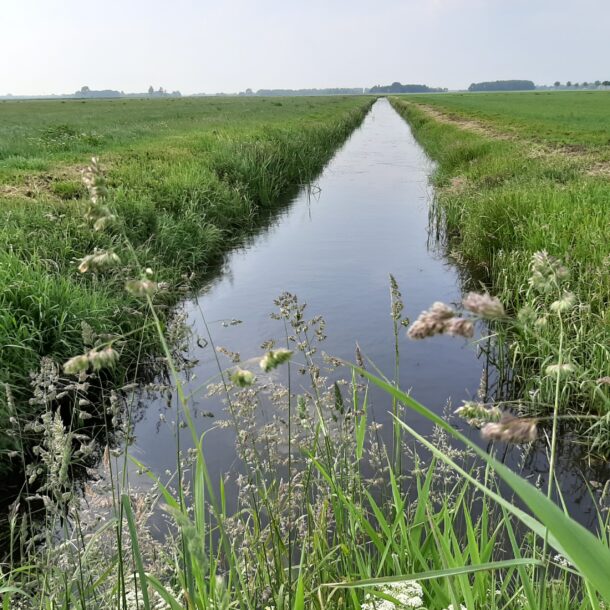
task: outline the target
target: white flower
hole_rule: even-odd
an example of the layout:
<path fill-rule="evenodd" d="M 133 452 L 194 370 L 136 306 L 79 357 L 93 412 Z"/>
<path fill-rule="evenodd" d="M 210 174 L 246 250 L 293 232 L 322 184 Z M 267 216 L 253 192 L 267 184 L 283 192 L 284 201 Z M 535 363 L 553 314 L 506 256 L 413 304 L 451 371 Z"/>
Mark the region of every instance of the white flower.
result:
<path fill-rule="evenodd" d="M 398 604 L 371 594 L 366 594 L 364 602 L 361 606 L 361 610 L 396 610 L 400 609 L 425 610 L 423 603 L 423 589 L 419 583 L 412 581 L 401 581 L 403 582 L 388 583 L 382 584 L 378 589 L 379 592 L 392 597 L 397 600 Z"/>

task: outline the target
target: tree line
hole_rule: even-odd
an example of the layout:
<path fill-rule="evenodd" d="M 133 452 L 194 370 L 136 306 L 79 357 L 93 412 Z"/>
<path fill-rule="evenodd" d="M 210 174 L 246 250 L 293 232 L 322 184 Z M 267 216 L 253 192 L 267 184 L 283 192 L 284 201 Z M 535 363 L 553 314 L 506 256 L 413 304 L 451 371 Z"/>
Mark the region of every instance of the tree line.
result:
<path fill-rule="evenodd" d="M 520 91 L 535 90 L 536 87 L 532 80 L 497 80 L 499 81 L 473 83 L 468 87 L 468 91 Z"/>
<path fill-rule="evenodd" d="M 377 85 L 367 91 L 374 94 L 379 93 L 431 93 L 446 92 L 447 88 L 434 88 L 421 84 L 402 84 L 399 82 L 395 82 L 390 85 L 381 86 Z"/>

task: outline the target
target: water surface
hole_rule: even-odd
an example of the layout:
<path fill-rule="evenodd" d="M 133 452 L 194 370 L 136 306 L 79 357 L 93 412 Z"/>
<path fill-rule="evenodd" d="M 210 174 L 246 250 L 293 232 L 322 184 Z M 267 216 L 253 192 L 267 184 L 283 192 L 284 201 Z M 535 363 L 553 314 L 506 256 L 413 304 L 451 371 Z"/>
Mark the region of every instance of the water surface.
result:
<path fill-rule="evenodd" d="M 390 315 L 389 274 L 395 275 L 405 300 L 405 315 L 413 320 L 434 301 L 457 302 L 461 301 L 460 271 L 428 242 L 429 204 L 433 194 L 428 181 L 434 167 L 412 135 L 408 124 L 381 98 L 322 173 L 313 188 L 304 188 L 271 224 L 245 246 L 230 253 L 220 274 L 196 297 L 183 305 L 195 335 L 207 336 L 201 315 L 205 317 L 215 342 L 241 354 L 243 360 L 261 355 L 263 341 L 283 336 L 282 324 L 268 316 L 274 309 L 273 300 L 287 290 L 306 303 L 308 316 L 322 314 L 328 324 L 324 350 L 332 355 L 354 361 L 355 342 L 383 373 L 394 377 L 393 329 Z M 403 330 L 400 337 L 401 361 L 399 383 L 417 399 L 439 413 L 476 396 L 484 364 L 473 345 L 459 338 L 439 337 L 417 342 L 407 339 Z M 151 399 L 136 426 L 134 451 L 140 460 L 159 474 L 176 464 L 176 440 L 170 424 L 160 424 L 160 417 L 169 422 L 175 417 L 162 398 Z M 194 395 L 194 406 L 212 413 L 215 417 L 196 420 L 201 433 L 224 415 L 220 401 L 207 398 L 200 385 L 218 373 L 216 356 L 210 346 L 193 346 L 189 357 L 199 360 L 193 371 L 197 377 L 186 386 Z M 225 430 L 215 430 L 205 437 L 205 455 L 213 479 L 236 467 L 231 434 Z M 578 488 L 578 493 L 567 497 L 568 504 L 587 522 L 592 519 L 591 505 L 585 500 L 581 474 L 570 469 L 570 458 L 561 476 L 570 490 Z M 525 473 L 544 480 L 547 458 L 538 450 L 525 463 Z M 375 419 L 390 426 L 388 398 L 374 394 L 373 405 Z M 408 412 L 404 418 L 421 432 L 430 433 L 429 423 Z M 507 460 L 518 466 L 520 454 L 509 451 Z M 234 319 L 244 321 L 235 327 L 221 323 Z M 184 447 L 191 437 L 185 432 L 180 439 Z"/>

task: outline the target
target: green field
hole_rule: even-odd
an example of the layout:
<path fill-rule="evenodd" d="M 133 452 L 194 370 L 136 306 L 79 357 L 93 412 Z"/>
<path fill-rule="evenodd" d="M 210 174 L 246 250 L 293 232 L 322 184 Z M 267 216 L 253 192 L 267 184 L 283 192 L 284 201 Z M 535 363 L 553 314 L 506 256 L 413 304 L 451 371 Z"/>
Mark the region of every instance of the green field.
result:
<path fill-rule="evenodd" d="M 610 91 L 551 92 L 539 91 L 540 92 L 427 95 L 410 96 L 409 100 L 422 103 L 460 117 L 477 119 L 502 131 L 541 142 L 571 146 L 579 145 L 588 150 L 596 150 L 607 154 L 610 143 Z"/>
<path fill-rule="evenodd" d="M 592 445 L 604 453 L 610 450 L 610 395 L 606 378 L 610 370 L 610 223 L 610 168 L 608 164 L 610 128 L 610 93 L 545 93 L 414 96 L 392 99 L 394 106 L 409 120 L 419 141 L 438 164 L 434 178 L 437 189 L 436 213 L 445 235 L 447 250 L 470 270 L 470 276 L 485 282 L 493 294 L 497 294 L 521 320 L 508 335 L 500 333 L 501 355 L 507 359 L 501 365 L 513 369 L 508 392 L 520 401 L 524 411 L 544 416 L 553 410 L 556 381 L 546 368 L 559 362 L 570 367 L 559 399 L 563 416 L 587 417 L 579 423 Z M 564 262 L 570 277 L 549 288 L 546 294 L 538 294 L 530 281 L 532 255 L 543 250 Z M 574 300 L 561 316 L 555 315 L 555 301 Z"/>
<path fill-rule="evenodd" d="M 33 409 L 26 402 L 31 395 L 29 374 L 39 369 L 41 357 L 48 356 L 58 363 L 83 351 L 83 322 L 95 331 L 121 335 L 142 327 L 141 302 L 125 293 L 125 280 L 140 275 L 140 266 L 152 268 L 156 281 L 169 283 L 171 288 L 198 283 L 221 259 L 223 254 L 255 227 L 262 212 L 273 209 L 287 193 L 316 176 L 336 149 L 360 122 L 371 103 L 371 97 L 326 97 L 281 99 L 190 99 L 106 101 L 13 101 L 0 104 L 0 383 L 7 382 L 17 400 L 17 408 Z M 98 156 L 112 194 L 108 203 L 119 220 L 109 231 L 95 232 L 84 218 L 88 198 L 79 173 L 93 155 Z M 96 247 L 115 250 L 123 265 L 109 273 L 79 275 L 76 261 L 90 254 Z M 155 333 L 140 330 L 121 345 L 123 366 L 128 371 L 154 349 Z M 6 430 L 9 406 L 3 389 L 0 400 L 0 430 Z M 0 449 L 15 444 L 1 434 Z M 170 292 L 163 302 L 174 302 L 178 293 Z"/>

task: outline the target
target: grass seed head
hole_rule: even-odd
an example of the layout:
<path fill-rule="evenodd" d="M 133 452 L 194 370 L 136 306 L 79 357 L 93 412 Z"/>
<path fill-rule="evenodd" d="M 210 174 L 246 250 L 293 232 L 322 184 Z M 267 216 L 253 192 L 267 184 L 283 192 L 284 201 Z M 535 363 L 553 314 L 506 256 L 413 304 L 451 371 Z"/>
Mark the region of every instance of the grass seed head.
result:
<path fill-rule="evenodd" d="M 88 369 L 89 367 L 89 359 L 87 355 L 79 355 L 69 359 L 68 361 L 63 364 L 63 369 L 66 374 L 77 374 Z"/>
<path fill-rule="evenodd" d="M 549 365 L 545 368 L 546 375 L 553 377 L 561 377 L 566 376 L 570 374 L 575 371 L 575 367 L 571 364 L 567 363 L 559 364 L 558 363 Z"/>
<path fill-rule="evenodd" d="M 106 368 L 110 368 L 114 366 L 118 360 L 119 356 L 117 352 L 111 346 L 101 349 L 93 349 L 84 354 L 73 357 L 63 364 L 64 373 L 74 375 L 85 372 L 90 367 L 97 371 Z"/>
<path fill-rule="evenodd" d="M 530 265 L 531 275 L 529 283 L 532 288 L 541 293 L 547 293 L 551 292 L 558 287 L 561 283 L 569 278 L 569 271 L 557 258 L 550 255 L 545 251 L 540 251 L 533 254 Z"/>
<path fill-rule="evenodd" d="M 558 313 L 562 313 L 572 310 L 576 302 L 576 296 L 571 292 L 564 292 L 561 298 L 553 302 L 550 306 L 551 311 Z"/>
<path fill-rule="evenodd" d="M 493 406 L 489 407 L 481 403 L 470 401 L 464 401 L 463 405 L 457 408 L 454 412 L 454 414 L 468 422 L 472 426 L 480 427 L 487 423 L 493 422 L 496 423 L 500 421 L 503 414 L 497 406 Z"/>
<path fill-rule="evenodd" d="M 484 425 L 481 429 L 481 435 L 484 440 L 500 441 L 512 444 L 521 444 L 533 442 L 537 437 L 537 420 L 534 418 L 518 418 L 508 414 L 504 414 L 499 422 L 491 422 Z"/>
<path fill-rule="evenodd" d="M 280 348 L 276 350 L 271 350 L 264 355 L 259 364 L 263 371 L 268 372 L 276 368 L 280 365 L 290 360 L 292 356 L 293 352 L 287 349 Z"/>
<path fill-rule="evenodd" d="M 238 367 L 230 376 L 231 381 L 238 387 L 246 387 L 250 386 L 254 383 L 255 377 L 253 373 L 249 371 L 242 369 Z"/>
<path fill-rule="evenodd" d="M 111 250 L 101 250 L 96 248 L 93 254 L 88 255 L 81 259 L 78 269 L 81 273 L 85 273 L 89 271 L 104 271 L 120 265 L 121 261 L 118 255 Z"/>
<path fill-rule="evenodd" d="M 128 292 L 133 295 L 137 297 L 143 297 L 147 295 L 151 295 L 155 293 L 158 287 L 157 283 L 149 279 L 142 279 L 138 280 L 130 280 L 126 282 L 125 287 Z"/>
<path fill-rule="evenodd" d="M 118 353 L 110 346 L 109 346 L 101 350 L 91 350 L 88 354 L 89 360 L 93 369 L 97 371 L 106 368 L 112 368 L 118 360 Z"/>
<path fill-rule="evenodd" d="M 391 273 L 389 277 L 390 279 L 391 307 L 391 316 L 395 321 L 399 321 L 401 318 L 402 311 L 404 308 L 404 304 L 401 292 L 400 292 L 398 284 L 396 280 Z"/>
<path fill-rule="evenodd" d="M 474 326 L 471 320 L 464 318 L 452 318 L 447 323 L 443 332 L 451 336 L 460 336 L 466 338 L 472 338 L 474 335 Z"/>
<path fill-rule="evenodd" d="M 487 293 L 479 294 L 481 293 L 470 292 L 463 300 L 463 306 L 469 311 L 483 318 L 490 319 L 500 318 L 505 315 L 505 311 L 503 305 L 497 297 L 492 297 Z"/>
<path fill-rule="evenodd" d="M 448 306 L 441 302 L 435 302 L 429 310 L 423 311 L 415 322 L 410 327 L 407 334 L 412 339 L 422 339 L 436 335 L 441 334 L 446 330 L 448 321 L 456 315 L 454 311 Z"/>

